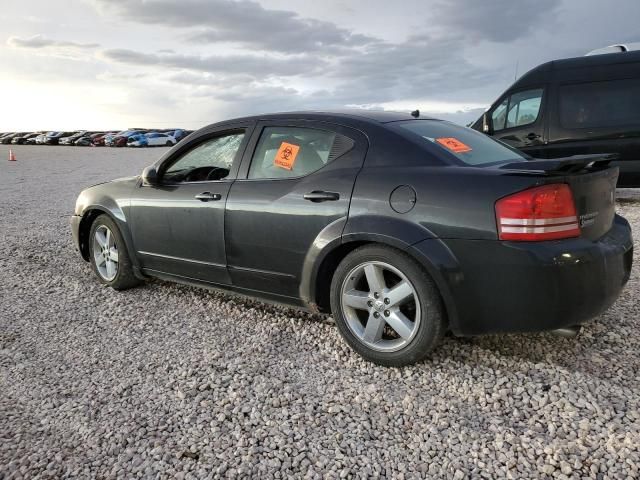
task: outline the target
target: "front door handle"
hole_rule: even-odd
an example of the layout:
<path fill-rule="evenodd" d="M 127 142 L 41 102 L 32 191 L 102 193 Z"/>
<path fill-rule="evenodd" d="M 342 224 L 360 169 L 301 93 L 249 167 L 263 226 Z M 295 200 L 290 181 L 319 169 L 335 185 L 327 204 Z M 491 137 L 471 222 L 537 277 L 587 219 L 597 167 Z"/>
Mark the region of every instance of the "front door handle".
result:
<path fill-rule="evenodd" d="M 334 192 L 320 191 L 312 191 L 312 192 L 305 194 L 303 198 L 310 201 L 315 203 L 327 201 L 337 201 L 340 197 L 339 193 Z"/>
<path fill-rule="evenodd" d="M 540 137 L 541 136 L 532 132 L 528 134 L 527 134 L 525 138 L 529 140 L 534 140 Z"/>
<path fill-rule="evenodd" d="M 204 202 L 211 201 L 216 201 L 221 199 L 222 195 L 217 193 L 205 192 L 198 194 L 194 197 L 197 199 Z"/>

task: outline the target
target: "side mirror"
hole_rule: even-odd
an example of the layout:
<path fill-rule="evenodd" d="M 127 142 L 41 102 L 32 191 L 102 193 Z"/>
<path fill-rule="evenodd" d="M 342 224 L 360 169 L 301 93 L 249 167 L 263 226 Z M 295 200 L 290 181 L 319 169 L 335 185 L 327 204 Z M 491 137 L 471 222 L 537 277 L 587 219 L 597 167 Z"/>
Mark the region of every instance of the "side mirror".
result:
<path fill-rule="evenodd" d="M 485 112 L 482 117 L 482 132 L 488 135 L 492 135 L 494 133 L 493 130 L 491 119 L 489 112 Z"/>
<path fill-rule="evenodd" d="M 155 166 L 149 166 L 144 169 L 141 176 L 142 178 L 143 185 L 147 186 L 154 185 L 158 184 L 158 173 Z"/>

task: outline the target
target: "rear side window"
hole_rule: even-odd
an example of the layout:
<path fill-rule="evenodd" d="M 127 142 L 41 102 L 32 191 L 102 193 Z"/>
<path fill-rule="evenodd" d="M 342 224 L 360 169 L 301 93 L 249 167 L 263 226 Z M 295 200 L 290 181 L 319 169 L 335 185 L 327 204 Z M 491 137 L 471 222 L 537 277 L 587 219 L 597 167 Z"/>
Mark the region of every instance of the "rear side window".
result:
<path fill-rule="evenodd" d="M 330 131 L 303 127 L 265 127 L 262 133 L 251 162 L 248 178 L 253 179 L 269 179 L 301 177 L 317 171 L 336 158 L 351 149 L 354 143 L 351 139 Z"/>
<path fill-rule="evenodd" d="M 640 124 L 640 79 L 617 80 L 567 85 L 559 87 L 559 104 L 560 122 L 562 127 L 570 129 L 585 128 L 598 128 Z"/>
<path fill-rule="evenodd" d="M 442 151 L 453 155 L 460 161 L 467 165 L 479 166 L 511 161 L 522 161 L 528 158 L 519 152 L 488 136 L 471 129 L 455 125 L 447 122 L 436 120 L 410 120 L 393 123 L 419 137 L 424 142 L 434 146 Z"/>

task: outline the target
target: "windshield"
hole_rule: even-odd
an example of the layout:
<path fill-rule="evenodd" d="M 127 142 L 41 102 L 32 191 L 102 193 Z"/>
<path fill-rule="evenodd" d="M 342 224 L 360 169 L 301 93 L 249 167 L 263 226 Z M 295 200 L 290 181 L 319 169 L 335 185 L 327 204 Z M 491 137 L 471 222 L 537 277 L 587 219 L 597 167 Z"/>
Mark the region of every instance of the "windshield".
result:
<path fill-rule="evenodd" d="M 498 163 L 527 160 L 528 156 L 506 145 L 472 129 L 437 120 L 410 120 L 393 123 L 419 137 L 424 141 L 452 155 L 457 159 L 465 164 L 473 166 L 485 166 Z"/>

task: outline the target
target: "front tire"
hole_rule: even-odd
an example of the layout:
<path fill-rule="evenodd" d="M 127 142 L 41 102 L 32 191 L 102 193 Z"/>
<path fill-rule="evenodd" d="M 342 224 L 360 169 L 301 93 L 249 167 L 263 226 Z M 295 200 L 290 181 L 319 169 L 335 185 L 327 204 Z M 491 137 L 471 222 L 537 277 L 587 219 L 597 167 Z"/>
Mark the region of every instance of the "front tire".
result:
<path fill-rule="evenodd" d="M 425 358 L 440 342 L 445 332 L 446 324 L 440 295 L 433 281 L 426 271 L 418 265 L 414 259 L 399 250 L 381 245 L 366 245 L 355 250 L 345 257 L 334 273 L 331 286 L 331 308 L 339 331 L 348 344 L 365 359 L 384 366 L 398 367 L 415 363 Z"/>
<path fill-rule="evenodd" d="M 91 227 L 89 240 L 90 262 L 93 270 L 100 282 L 117 290 L 124 290 L 138 285 L 141 281 L 135 277 L 132 266 L 123 237 L 114 221 L 107 214 L 102 214 L 95 219 Z"/>

